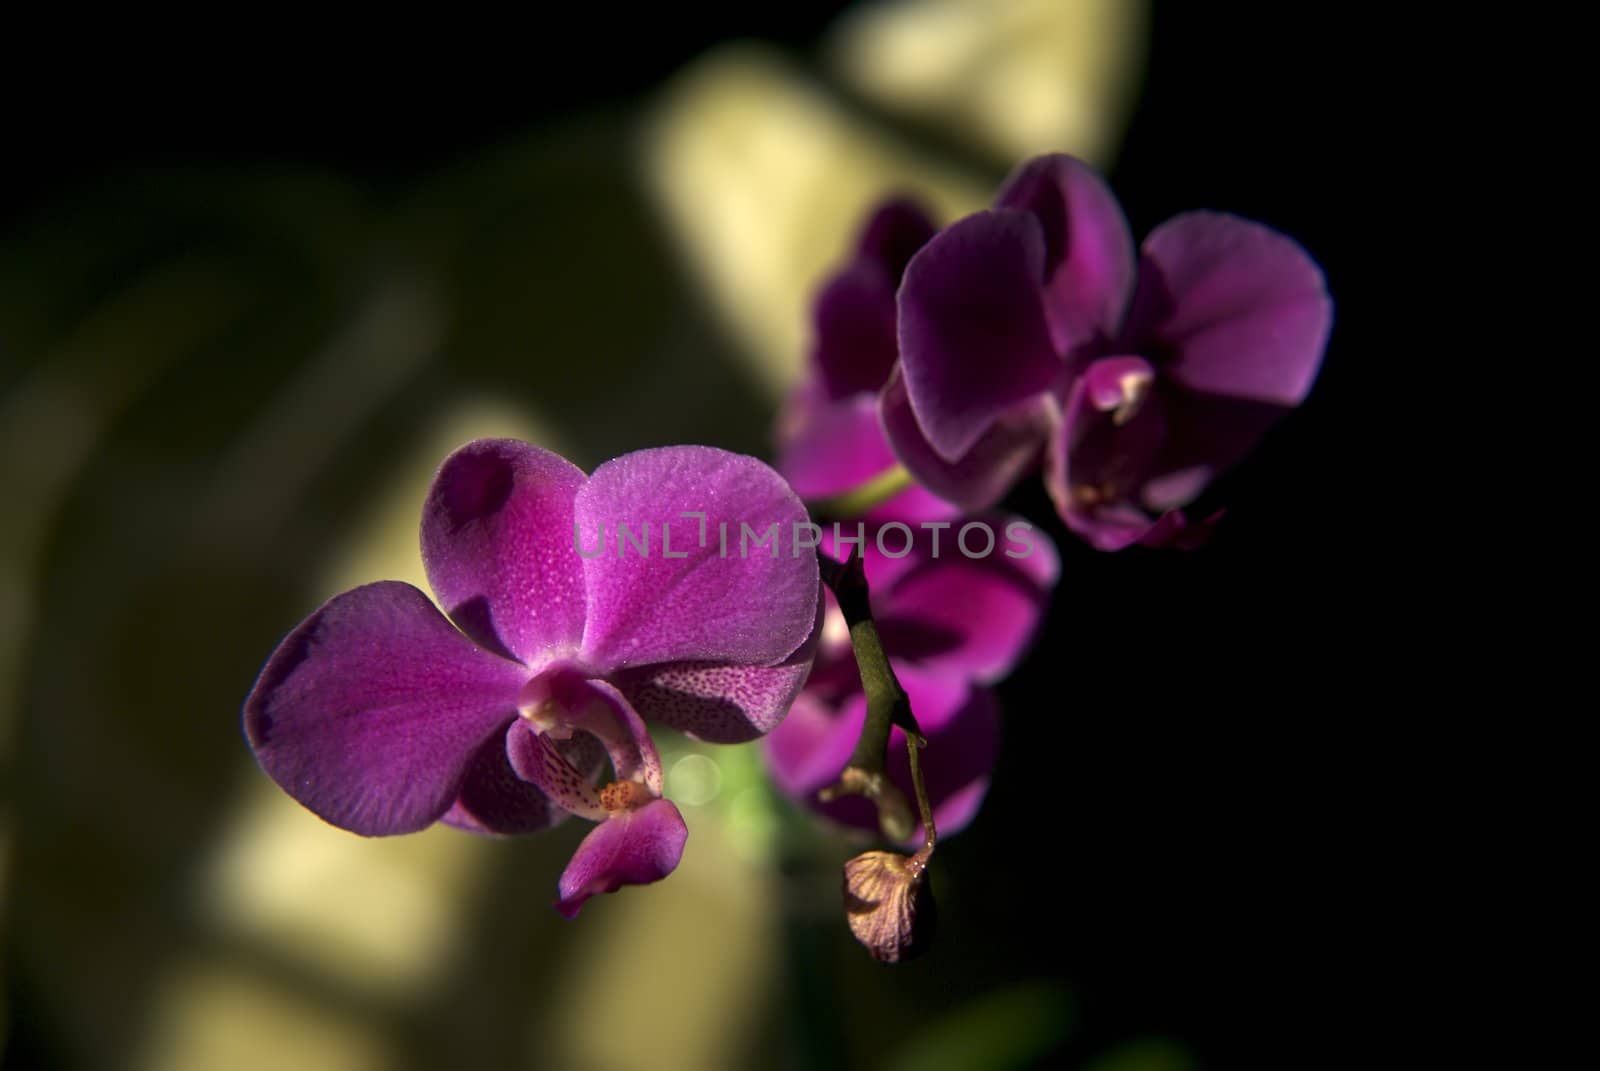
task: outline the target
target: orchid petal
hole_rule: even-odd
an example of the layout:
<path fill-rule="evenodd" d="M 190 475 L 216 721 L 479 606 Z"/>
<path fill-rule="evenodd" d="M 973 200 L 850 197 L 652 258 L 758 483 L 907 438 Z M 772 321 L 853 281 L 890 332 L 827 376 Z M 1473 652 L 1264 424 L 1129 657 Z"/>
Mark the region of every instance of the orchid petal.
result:
<path fill-rule="evenodd" d="M 884 476 L 900 463 L 890 447 L 881 422 L 877 396 L 867 394 L 832 403 L 814 401 L 803 395 L 792 399 L 783 416 L 777 468 L 803 499 L 820 503 L 852 491 Z M 914 521 L 952 517 L 959 509 L 915 483 L 865 512 L 864 519 Z"/>
<path fill-rule="evenodd" d="M 580 732 L 590 735 L 601 743 L 610 759 L 616 779 L 640 781 L 657 797 L 662 793 L 662 776 L 659 756 L 644 721 L 618 689 L 605 681 L 587 679 L 576 669 L 564 665 L 555 667 L 531 681 L 522 694 L 521 705 L 526 710 L 548 701 L 553 705 L 548 716 L 564 732 Z"/>
<path fill-rule="evenodd" d="M 568 812 L 553 805 L 541 791 L 516 775 L 508 762 L 504 738 L 492 738 L 481 746 L 467 770 L 456 800 L 440 821 L 457 828 L 480 834 L 519 834 L 535 832 L 552 827 L 566 818 Z"/>
<path fill-rule="evenodd" d="M 1046 396 L 1025 401 L 999 415 L 965 455 L 952 462 L 939 455 L 925 439 L 913 413 L 903 376 L 897 372 L 885 387 L 879 401 L 884 430 L 895 453 L 917 481 L 934 494 L 967 510 L 985 509 L 996 504 L 1037 461 L 1059 418 L 1054 400 Z"/>
<path fill-rule="evenodd" d="M 480 649 L 454 628 L 423 593 L 403 582 L 380 582 L 351 590 L 327 602 L 285 638 L 262 671 L 244 705 L 245 730 L 261 766 L 288 794 L 329 823 L 367 836 L 413 832 L 432 824 L 450 808 L 483 743 L 498 735 L 516 710 L 516 696 L 526 674 L 522 666 Z"/>
<path fill-rule="evenodd" d="M 899 350 L 906 391 L 918 427 L 934 453 L 948 463 L 961 459 L 1006 412 L 1048 390 L 1066 371 L 1053 343 L 1041 300 L 1046 245 L 1037 218 L 1025 212 L 1002 210 L 973 214 L 943 230 L 910 261 L 899 294 Z"/>
<path fill-rule="evenodd" d="M 1067 397 L 1062 420 L 1045 454 L 1045 485 L 1061 517 L 1072 530 L 1097 550 L 1121 550 L 1143 539 L 1155 522 L 1137 505 L 1147 481 L 1156 474 L 1157 460 L 1166 441 L 1168 392 L 1143 386 L 1136 400 L 1124 388 L 1131 374 L 1144 375 L 1149 366 L 1139 358 L 1113 357 L 1095 362 L 1077 379 Z"/>
<path fill-rule="evenodd" d="M 1188 212 L 1156 227 L 1144 243 L 1139 285 L 1128 320 L 1127 348 L 1165 355 L 1162 372 L 1192 391 L 1293 407 L 1308 393 L 1319 369 L 1331 325 L 1332 307 L 1321 271 L 1305 250 L 1290 238 L 1259 223 L 1219 212 Z"/>
<path fill-rule="evenodd" d="M 910 260 L 934 235 L 937 229 L 923 206 L 908 197 L 897 196 L 880 203 L 874 210 L 863 227 L 857 243 L 858 259 L 868 260 L 880 266 L 897 286 Z"/>
<path fill-rule="evenodd" d="M 621 671 L 613 677 L 617 686 L 643 717 L 704 741 L 724 744 L 743 743 L 768 733 L 782 721 L 810 673 L 820 629 L 822 603 L 819 598 L 818 623 L 809 640 L 780 665 L 770 667 L 696 662 L 667 663 Z"/>
<path fill-rule="evenodd" d="M 567 918 L 575 918 L 586 900 L 592 896 L 616 891 L 624 885 L 652 883 L 669 875 L 678 865 L 689 832 L 677 807 L 663 798 L 633 810 L 616 811 L 586 836 L 560 878 L 557 910 Z"/>
<path fill-rule="evenodd" d="M 816 336 L 812 357 L 819 381 L 830 400 L 844 399 L 856 393 L 874 392 L 883 385 L 897 357 L 895 281 L 876 263 L 862 261 L 851 264 L 834 275 L 819 292 L 813 307 Z"/>
<path fill-rule="evenodd" d="M 882 202 L 869 217 L 858 239 L 855 258 L 827 280 L 813 306 L 816 338 L 812 354 L 817 383 L 830 401 L 842 400 L 858 393 L 874 393 L 883 386 L 898 355 L 896 292 L 909 259 L 935 234 L 934 226 L 920 206 L 907 199 L 897 198 Z"/>
<path fill-rule="evenodd" d="M 514 440 L 481 438 L 458 449 L 446 459 L 435 478 L 425 503 L 422 526 L 423 557 L 430 585 L 456 624 L 486 647 L 509 654 L 533 666 L 551 649 L 575 646 L 582 633 L 585 606 L 581 562 L 574 549 L 573 500 L 584 481 L 583 471 L 551 452 Z"/>
<path fill-rule="evenodd" d="M 773 469 L 752 458 L 699 445 L 643 450 L 600 465 L 578 495 L 574 514 L 586 542 L 602 530 L 616 538 L 584 562 L 589 611 L 581 651 L 586 661 L 606 673 L 628 667 L 678 660 L 775 666 L 788 658 L 809 636 L 816 616 L 819 576 L 815 555 L 794 550 L 809 515 L 793 491 Z M 644 538 L 644 550 L 621 537 L 618 526 L 626 524 L 632 539 Z"/>
<path fill-rule="evenodd" d="M 983 523 L 994 536 L 993 551 L 975 559 L 960 551 L 963 526 L 959 521 L 943 534 L 938 558 L 930 556 L 930 531 L 919 530 L 912 554 L 895 563 L 897 569 L 876 569 L 878 555 L 866 562 L 877 611 L 878 629 L 886 649 L 902 660 L 925 669 L 991 683 L 1005 676 L 1022 657 L 1034 637 L 1060 573 L 1059 556 L 1046 534 L 1005 515 L 988 515 L 967 523 Z M 976 551 L 985 544 L 975 541 L 968 544 Z M 890 573 L 880 583 L 873 574 Z"/>
<path fill-rule="evenodd" d="M 1136 262 L 1132 237 L 1117 199 L 1100 176 L 1077 159 L 1059 154 L 1037 157 L 1021 165 L 1006 182 L 996 200 L 997 207 L 1027 210 L 1039 220 L 1045 242 L 1046 310 L 1057 351 L 1070 356 L 1082 348 L 1116 336 L 1134 288 Z"/>
<path fill-rule="evenodd" d="M 815 793 L 836 781 L 848 762 L 865 721 L 865 700 L 858 689 L 837 706 L 829 703 L 808 689 L 796 698 L 785 721 L 762 740 L 762 752 L 774 784 L 784 795 L 809 806 L 815 806 Z"/>

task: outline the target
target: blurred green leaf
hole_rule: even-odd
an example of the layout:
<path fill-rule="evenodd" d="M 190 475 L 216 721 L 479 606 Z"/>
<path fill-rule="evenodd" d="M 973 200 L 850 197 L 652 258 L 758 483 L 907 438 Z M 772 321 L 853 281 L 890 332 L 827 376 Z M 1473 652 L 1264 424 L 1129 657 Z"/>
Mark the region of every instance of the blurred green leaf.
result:
<path fill-rule="evenodd" d="M 928 1025 L 899 1045 L 885 1066 L 890 1071 L 994 1071 L 1036 1066 L 1040 1058 L 1067 1038 L 1075 1017 L 1073 1001 L 1064 990 L 1044 983 L 1031 983 L 974 1000 Z"/>

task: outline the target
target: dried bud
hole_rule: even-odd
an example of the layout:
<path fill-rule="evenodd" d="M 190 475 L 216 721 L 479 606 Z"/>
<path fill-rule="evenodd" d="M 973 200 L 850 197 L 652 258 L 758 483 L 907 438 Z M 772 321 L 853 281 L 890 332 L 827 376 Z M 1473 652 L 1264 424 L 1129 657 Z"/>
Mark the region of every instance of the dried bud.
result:
<path fill-rule="evenodd" d="M 892 963 L 912 958 L 925 950 L 933 935 L 936 913 L 932 893 L 926 878 L 927 852 L 910 857 L 887 851 L 869 851 L 850 860 L 844 866 L 844 888 L 847 922 L 856 939 L 878 960 Z"/>

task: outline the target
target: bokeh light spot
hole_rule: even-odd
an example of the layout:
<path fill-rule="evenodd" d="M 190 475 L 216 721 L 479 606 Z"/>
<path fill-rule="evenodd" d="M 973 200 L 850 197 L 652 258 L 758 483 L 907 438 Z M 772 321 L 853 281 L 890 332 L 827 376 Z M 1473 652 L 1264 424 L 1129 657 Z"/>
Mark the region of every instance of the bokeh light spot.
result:
<path fill-rule="evenodd" d="M 714 800 L 720 792 L 722 785 L 722 773 L 717 763 L 706 755 L 691 754 L 683 757 L 673 764 L 668 775 L 668 796 L 676 802 L 687 806 L 702 806 Z"/>

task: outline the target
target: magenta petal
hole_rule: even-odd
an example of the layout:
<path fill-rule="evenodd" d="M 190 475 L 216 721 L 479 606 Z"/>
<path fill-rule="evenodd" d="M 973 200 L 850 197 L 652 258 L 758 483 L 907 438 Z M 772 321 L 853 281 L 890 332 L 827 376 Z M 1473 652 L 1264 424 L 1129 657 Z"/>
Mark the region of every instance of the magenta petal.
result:
<path fill-rule="evenodd" d="M 1136 263 L 1131 232 L 1115 197 L 1100 176 L 1075 158 L 1059 154 L 1035 158 L 1025 163 L 1008 179 L 996 201 L 997 207 L 1027 210 L 1040 221 L 1046 247 L 1046 310 L 1058 352 L 1070 355 L 1082 345 L 1112 339 L 1119 330 L 1133 290 Z"/>
<path fill-rule="evenodd" d="M 866 701 L 858 689 L 836 709 L 808 689 L 795 700 L 788 716 L 762 743 L 762 752 L 773 781 L 782 793 L 798 802 L 814 807 L 816 792 L 836 780 L 851 756 L 865 720 Z"/>
<path fill-rule="evenodd" d="M 456 624 L 487 647 L 502 650 L 532 666 L 551 648 L 574 647 L 583 633 L 584 595 L 581 562 L 574 550 L 572 503 L 585 478 L 581 470 L 553 453 L 518 441 L 481 439 L 457 449 L 440 467 L 425 503 L 422 525 L 423 558 L 431 587 Z"/>
<path fill-rule="evenodd" d="M 1089 499 L 1074 483 L 1068 455 L 1058 438 L 1047 454 L 1045 484 L 1060 516 L 1073 533 L 1097 550 L 1115 552 L 1141 542 L 1152 535 L 1157 521 L 1139 507 L 1125 500 L 1097 501 Z"/>
<path fill-rule="evenodd" d="M 537 832 L 558 824 L 568 817 L 569 812 L 553 804 L 538 788 L 519 777 L 509 763 L 506 740 L 503 735 L 490 738 L 480 749 L 464 779 L 456 801 L 440 821 L 468 832 L 505 835 Z M 597 741 L 587 734 L 579 733 L 556 745 L 574 768 L 592 778 L 605 766 L 606 754 Z"/>
<path fill-rule="evenodd" d="M 586 836 L 560 878 L 557 910 L 568 918 L 575 918 L 588 897 L 615 891 L 624 885 L 648 884 L 664 878 L 677 867 L 688 835 L 687 828 L 675 804 L 659 799 L 635 810 L 615 812 Z"/>
<path fill-rule="evenodd" d="M 855 259 L 830 277 L 814 302 L 815 341 L 812 358 L 818 381 L 830 400 L 841 400 L 862 392 L 877 392 L 885 382 L 898 355 L 896 292 L 909 259 L 935 234 L 935 228 L 921 208 L 909 200 L 898 198 L 884 202 L 872 212 L 859 237 Z"/>
<path fill-rule="evenodd" d="M 988 682 L 1003 678 L 1018 662 L 1033 639 L 1059 575 L 1059 557 L 1045 532 L 1017 525 L 1018 519 L 1002 514 L 976 518 L 995 534 L 994 552 L 974 559 L 962 555 L 956 542 L 962 521 L 942 533 L 939 557 L 928 555 L 928 533 L 919 534 L 916 564 L 888 585 L 875 582 L 869 561 L 868 579 L 873 585 L 881 638 L 896 658 L 926 670 Z M 985 545 L 980 533 L 968 544 L 975 552 Z"/>
<path fill-rule="evenodd" d="M 584 560 L 589 612 L 581 652 L 601 672 L 661 662 L 686 661 L 774 665 L 788 658 L 809 636 L 817 612 L 819 573 L 814 554 L 795 551 L 796 540 L 808 534 L 806 510 L 789 485 L 771 468 L 753 458 L 699 445 L 642 450 L 601 465 L 577 495 L 576 516 L 587 554 L 603 527 L 606 538 L 601 554 Z M 617 535 L 621 524 L 626 524 L 632 542 Z"/>
<path fill-rule="evenodd" d="M 1223 514 L 1220 510 L 1197 522 L 1190 522 L 1181 510 L 1168 510 L 1154 518 L 1130 505 L 1116 505 L 1077 513 L 1066 518 L 1068 527 L 1096 549 L 1107 551 L 1120 551 L 1135 544 L 1154 549 L 1195 550 L 1208 542 Z"/>
<path fill-rule="evenodd" d="M 862 231 L 857 244 L 858 257 L 872 262 L 882 267 L 886 275 L 898 285 L 908 263 L 918 250 L 932 238 L 937 230 L 928 214 L 920 204 L 904 196 L 889 199 L 874 209 Z"/>
<path fill-rule="evenodd" d="M 1193 391 L 1288 406 L 1297 405 L 1309 390 L 1319 368 L 1331 324 L 1332 309 L 1320 268 L 1294 240 L 1261 224 L 1222 213 L 1194 212 L 1178 216 L 1157 227 L 1144 243 L 1138 291 L 1130 313 L 1127 339 L 1130 349 L 1168 354 L 1161 371 Z"/>
<path fill-rule="evenodd" d="M 441 820 L 451 826 L 479 834 L 519 834 L 535 832 L 554 826 L 567 817 L 567 812 L 552 805 L 542 792 L 516 775 L 509 765 L 503 738 L 495 736 L 481 746 L 467 770 L 456 800 Z"/>
<path fill-rule="evenodd" d="M 816 334 L 813 359 L 821 384 L 830 399 L 839 400 L 861 392 L 876 392 L 886 380 L 897 356 L 895 282 L 878 264 L 860 260 L 835 274 L 818 294 L 813 311 Z"/>
<path fill-rule="evenodd" d="M 750 741 L 770 732 L 782 721 L 810 672 L 820 628 L 820 600 L 818 624 L 809 640 L 780 665 L 768 667 L 694 662 L 667 663 L 621 671 L 613 677 L 615 684 L 643 717 L 708 742 L 728 744 Z"/>
<path fill-rule="evenodd" d="M 808 501 L 820 501 L 845 493 L 881 475 L 898 463 L 886 440 L 879 420 L 876 394 L 865 394 L 832 403 L 808 397 L 796 397 L 786 406 L 781 425 L 777 467 L 799 496 Z"/>
<path fill-rule="evenodd" d="M 521 666 L 480 649 L 453 627 L 422 592 L 403 582 L 379 582 L 355 589 L 328 601 L 285 638 L 262 671 L 244 705 L 245 730 L 262 768 L 292 797 L 329 823 L 367 836 L 418 831 L 440 818 L 451 806 L 482 744 L 499 735 L 516 708 L 516 695 L 527 673 Z"/>
<path fill-rule="evenodd" d="M 890 447 L 880 420 L 877 395 L 867 393 L 833 403 L 815 402 L 797 394 L 786 407 L 776 466 L 802 498 L 811 502 L 822 502 L 856 489 L 885 474 L 900 463 Z M 958 508 L 915 484 L 866 512 L 866 519 L 896 519 L 910 522 L 954 516 Z"/>
<path fill-rule="evenodd" d="M 1046 396 L 1024 402 L 999 416 L 964 455 L 952 463 L 938 454 L 925 439 L 910 406 L 905 380 L 897 371 L 885 387 L 879 401 L 881 418 L 889 443 L 908 470 L 928 491 L 969 511 L 985 509 L 997 503 L 1024 474 L 1034 467 L 1059 418 L 1054 400 Z"/>
<path fill-rule="evenodd" d="M 1000 210 L 971 215 L 940 232 L 909 263 L 899 294 L 899 339 L 901 363 L 907 394 L 918 425 L 935 454 L 949 463 L 963 457 L 995 422 L 1019 404 L 1049 389 L 1065 370 L 1052 342 L 1041 299 L 1046 244 L 1036 217 L 1022 211 Z"/>

